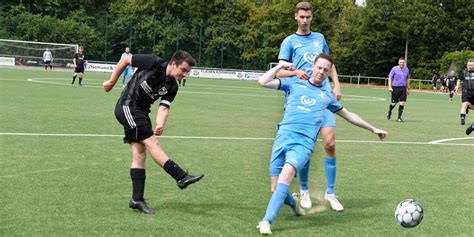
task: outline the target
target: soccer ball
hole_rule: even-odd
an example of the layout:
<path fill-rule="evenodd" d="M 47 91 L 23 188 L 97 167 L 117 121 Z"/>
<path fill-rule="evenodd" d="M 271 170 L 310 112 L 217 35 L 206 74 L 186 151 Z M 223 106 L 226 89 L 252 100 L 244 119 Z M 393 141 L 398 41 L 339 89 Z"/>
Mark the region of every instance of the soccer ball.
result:
<path fill-rule="evenodd" d="M 412 199 L 406 199 L 398 204 L 395 211 L 395 218 L 398 223 L 402 226 L 406 228 L 411 228 L 416 226 L 420 224 L 423 218 L 423 216 L 424 212 L 422 206 L 416 201 Z"/>

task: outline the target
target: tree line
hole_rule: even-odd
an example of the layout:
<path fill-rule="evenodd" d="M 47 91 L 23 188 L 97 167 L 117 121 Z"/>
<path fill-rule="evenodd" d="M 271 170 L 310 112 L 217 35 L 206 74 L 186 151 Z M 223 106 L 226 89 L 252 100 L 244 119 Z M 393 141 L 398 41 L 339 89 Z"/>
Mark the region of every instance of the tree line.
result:
<path fill-rule="evenodd" d="M 46 42 L 68 43 L 84 45 L 90 60 L 117 61 L 126 46 L 132 47 L 132 53 L 153 53 L 168 59 L 176 49 L 189 51 L 198 61 L 198 66 L 252 70 L 265 70 L 269 62 L 277 62 L 280 44 L 285 37 L 295 32 L 297 27 L 294 17 L 294 5 L 299 1 L 243 0 L 216 1 L 208 0 L 185 1 L 145 0 L 73 1 L 65 0 L 4 1 L 0 2 L 0 38 Z M 470 0 L 366 0 L 365 6 L 357 6 L 354 0 L 317 0 L 313 3 L 313 20 L 311 30 L 325 34 L 340 74 L 353 75 L 386 76 L 391 67 L 397 64 L 398 58 L 404 56 L 407 48 L 407 60 L 413 78 L 430 78 L 434 71 L 446 71 L 453 62 L 463 67 L 468 58 L 473 58 L 474 2 Z"/>

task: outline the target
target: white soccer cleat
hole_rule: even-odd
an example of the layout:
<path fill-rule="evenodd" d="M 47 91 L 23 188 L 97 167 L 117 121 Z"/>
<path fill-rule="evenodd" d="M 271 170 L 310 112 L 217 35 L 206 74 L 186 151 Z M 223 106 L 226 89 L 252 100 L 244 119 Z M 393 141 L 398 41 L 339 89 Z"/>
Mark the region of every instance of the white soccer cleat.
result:
<path fill-rule="evenodd" d="M 304 191 L 300 192 L 300 194 L 301 199 L 300 202 L 301 207 L 306 208 L 308 209 L 312 207 L 312 202 L 311 200 L 309 191 Z"/>
<path fill-rule="evenodd" d="M 292 194 L 292 195 L 295 201 L 295 206 L 291 208 L 296 216 L 304 216 L 305 214 L 305 212 L 301 206 L 300 201 L 301 201 L 297 194 L 295 193 Z"/>
<path fill-rule="evenodd" d="M 344 208 L 341 203 L 340 203 L 335 195 L 336 194 L 327 194 L 326 192 L 325 197 L 325 201 L 326 199 L 329 203 L 331 207 L 334 211 L 341 212 L 345 209 Z"/>
<path fill-rule="evenodd" d="M 271 225 L 268 221 L 264 220 L 263 220 L 258 223 L 257 227 L 259 230 L 260 234 L 264 235 L 268 235 L 272 234 L 271 227 Z"/>

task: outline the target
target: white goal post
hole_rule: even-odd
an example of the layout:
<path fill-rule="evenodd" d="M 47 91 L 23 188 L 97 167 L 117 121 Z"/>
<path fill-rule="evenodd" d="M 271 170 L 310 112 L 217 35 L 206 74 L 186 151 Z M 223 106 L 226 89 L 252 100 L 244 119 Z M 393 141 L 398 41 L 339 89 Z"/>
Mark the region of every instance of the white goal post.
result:
<path fill-rule="evenodd" d="M 48 48 L 53 54 L 53 58 L 62 59 L 71 59 L 76 52 L 77 54 L 79 46 L 76 44 L 70 44 L 54 43 L 46 42 L 24 41 L 20 40 L 0 39 L 0 55 L 6 56 L 17 57 L 42 57 L 44 51 Z"/>

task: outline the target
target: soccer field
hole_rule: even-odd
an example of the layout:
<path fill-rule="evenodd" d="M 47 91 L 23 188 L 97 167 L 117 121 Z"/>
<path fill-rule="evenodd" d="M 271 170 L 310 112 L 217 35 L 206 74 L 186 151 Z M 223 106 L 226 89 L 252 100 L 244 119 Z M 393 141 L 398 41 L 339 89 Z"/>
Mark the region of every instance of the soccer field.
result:
<path fill-rule="evenodd" d="M 156 209 L 156 215 L 149 216 L 128 209 L 131 188 L 129 172 L 131 157 L 128 145 L 122 143 L 122 128 L 115 119 L 114 108 L 122 88 L 119 82 L 110 93 L 105 93 L 101 86 L 110 74 L 87 72 L 82 86 L 70 85 L 72 72 L 0 68 L 0 180 L 2 203 L 0 210 L 0 236 L 259 236 L 256 225 L 263 216 L 271 194 L 268 173 L 268 164 L 276 125 L 282 118 L 283 92 L 261 88 L 254 81 L 213 80 L 190 78 L 180 90 L 172 106 L 164 135 L 158 138 L 168 155 L 190 173 L 205 173 L 204 180 L 181 191 L 173 180 L 149 158 L 147 164 L 147 180 L 145 197 L 150 206 Z M 474 171 L 474 136 L 465 136 L 466 126 L 459 126 L 460 96 L 450 103 L 447 95 L 420 92 L 409 95 L 404 114 L 404 124 L 385 119 L 390 94 L 384 89 L 343 87 L 343 106 L 376 126 L 389 131 L 386 141 L 380 142 L 375 135 L 352 125 L 338 117 L 337 136 L 338 171 L 336 193 L 346 210 L 341 213 L 330 211 L 321 199 L 325 184 L 321 143 L 317 144 L 312 159 L 310 177 L 310 187 L 316 208 L 305 217 L 295 217 L 287 206 L 283 207 L 272 229 L 275 236 L 470 236 L 474 231 Z M 417 199 L 424 207 L 424 219 L 418 227 L 405 230 L 395 222 L 394 215 L 396 205 L 405 198 Z M 474 121 L 474 114 L 467 114 L 468 124 Z M 290 190 L 297 191 L 299 186 L 294 182 Z M 154 122 L 157 102 L 151 114 Z"/>

